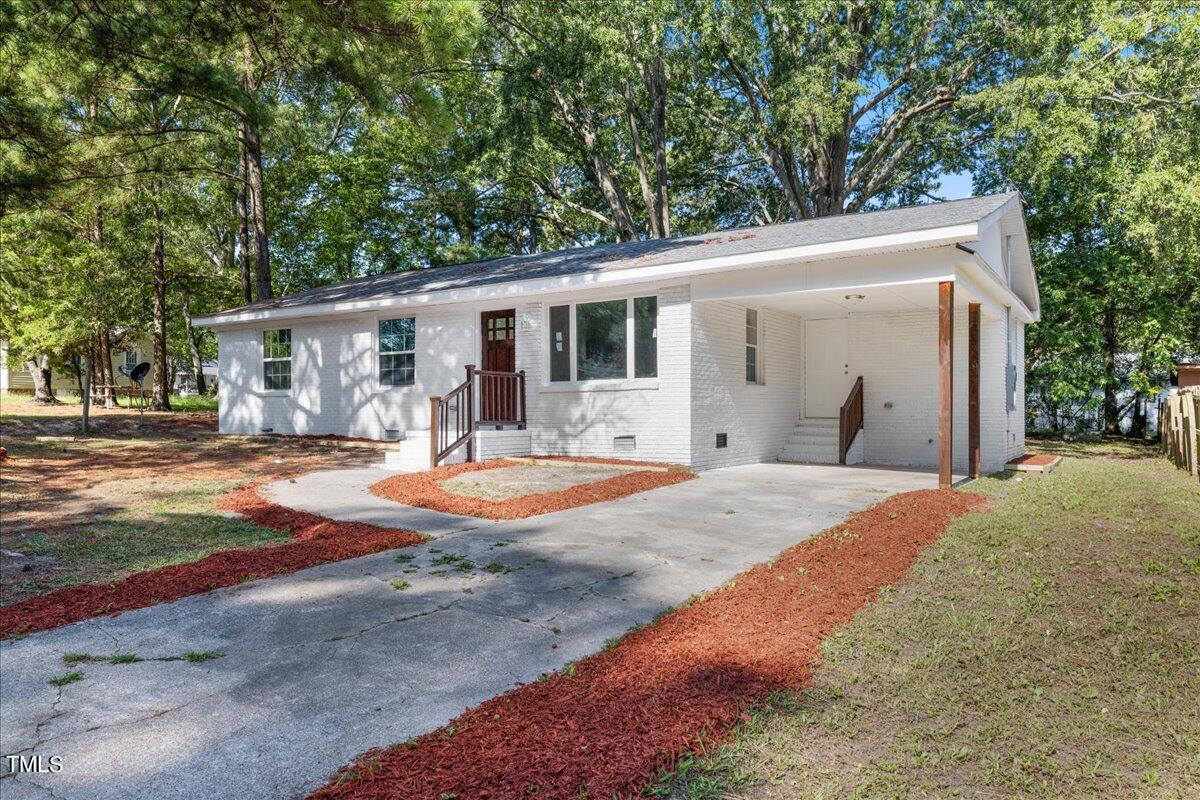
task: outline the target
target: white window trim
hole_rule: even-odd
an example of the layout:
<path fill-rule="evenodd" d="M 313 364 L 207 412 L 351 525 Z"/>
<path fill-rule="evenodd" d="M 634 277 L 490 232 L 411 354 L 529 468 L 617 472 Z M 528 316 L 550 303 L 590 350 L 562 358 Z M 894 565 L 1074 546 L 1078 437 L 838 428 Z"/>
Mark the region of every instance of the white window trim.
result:
<path fill-rule="evenodd" d="M 743 375 L 745 366 L 744 359 L 744 348 L 752 345 L 755 349 L 755 371 L 756 381 L 743 380 L 746 386 L 766 386 L 765 369 L 765 313 L 761 307 L 747 306 L 743 309 L 742 320 L 743 335 L 742 340 L 743 366 Z M 745 311 L 755 310 L 757 329 L 757 344 L 751 345 L 745 341 L 745 331 L 747 327 L 745 323 Z"/>
<path fill-rule="evenodd" d="M 122 364 L 130 368 L 136 366 L 140 358 L 140 353 L 138 349 L 124 349 Z M 128 356 L 132 353 L 133 355 L 133 359 L 131 364 Z"/>
<path fill-rule="evenodd" d="M 266 327 L 259 330 L 258 340 L 260 355 L 260 369 L 259 373 L 260 381 L 260 389 L 259 394 L 269 396 L 290 396 L 294 393 L 296 385 L 296 378 L 294 356 L 295 341 L 294 328 L 287 326 L 283 327 Z M 289 371 L 290 377 L 290 385 L 288 389 L 266 389 L 266 366 L 267 361 L 288 361 L 290 365 Z M 272 331 L 280 331 L 288 329 L 290 338 L 290 355 L 286 358 L 275 357 L 267 358 L 265 350 L 265 334 Z"/>
<path fill-rule="evenodd" d="M 635 338 L 634 299 L 639 298 L 654 297 L 656 301 L 656 319 L 655 334 L 656 348 L 661 345 L 660 327 L 662 307 L 661 298 L 657 291 L 645 291 L 597 296 L 576 300 L 557 302 L 546 301 L 543 306 L 544 333 L 542 337 L 543 361 L 545 368 L 545 377 L 541 385 L 541 390 L 553 392 L 614 391 L 636 389 L 658 389 L 659 376 L 638 378 L 632 377 L 635 373 Z M 582 304 L 609 302 L 619 300 L 626 302 L 626 378 L 577 380 L 578 339 L 577 334 L 577 307 Z M 569 354 L 571 380 L 566 381 L 551 381 L 550 326 L 550 308 L 568 306 Z M 661 349 L 656 362 L 656 373 L 661 365 Z"/>
<path fill-rule="evenodd" d="M 416 389 L 417 385 L 417 350 L 418 332 L 417 328 L 419 321 L 418 315 L 411 313 L 396 315 L 386 313 L 377 315 L 373 319 L 372 339 L 374 388 L 376 392 L 409 391 Z M 413 352 L 413 383 L 401 385 L 386 385 L 382 383 L 380 362 L 382 354 L 380 336 L 380 325 L 383 320 L 412 318 L 414 322 L 414 349 L 410 351 L 388 351 L 388 353 L 398 353 Z"/>

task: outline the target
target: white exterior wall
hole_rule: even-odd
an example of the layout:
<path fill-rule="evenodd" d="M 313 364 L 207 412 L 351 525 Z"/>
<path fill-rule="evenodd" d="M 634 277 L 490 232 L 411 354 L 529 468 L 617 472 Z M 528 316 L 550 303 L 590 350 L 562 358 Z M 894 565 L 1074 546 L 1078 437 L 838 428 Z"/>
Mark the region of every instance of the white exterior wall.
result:
<path fill-rule="evenodd" d="M 602 384 L 549 384 L 548 306 L 609 297 L 595 292 L 548 296 L 538 302 L 517 303 L 517 368 L 527 371 L 529 445 L 498 436 L 488 453 L 595 455 L 686 463 L 700 469 L 776 460 L 804 408 L 804 319 L 780 310 L 760 309 L 763 385 L 744 382 L 744 302 L 717 300 L 692 302 L 689 286 L 647 286 L 624 289 L 618 296 L 658 295 L 658 378 Z M 409 313 L 417 319 L 415 386 L 391 388 L 378 386 L 376 342 L 378 319 L 393 316 L 365 314 L 291 323 L 293 389 L 287 393 L 262 392 L 262 331 L 277 324 L 219 331 L 220 430 L 224 433 L 336 434 L 382 439 L 388 429 L 404 432 L 428 430 L 428 398 L 461 384 L 464 364 L 479 363 L 479 305 L 426 307 Z M 937 314 L 931 310 L 896 313 L 851 314 L 848 324 L 850 373 L 864 376 L 865 431 L 860 441 L 866 464 L 935 467 L 937 456 Z M 1004 321 L 984 315 L 981 325 L 981 434 L 984 472 L 995 471 L 1024 450 L 1024 326 L 1014 321 L 1013 359 L 1018 366 L 1017 408 L 1006 413 Z M 967 468 L 967 318 L 965 306 L 956 309 L 954 344 L 954 462 L 959 473 Z M 616 451 L 613 437 L 636 436 L 636 450 Z M 716 433 L 728 433 L 728 448 L 716 449 Z"/>
<path fill-rule="evenodd" d="M 549 339 L 547 314 L 549 306 L 582 300 L 605 299 L 608 295 L 589 294 L 549 297 L 543 302 L 527 303 L 517 306 L 517 368 L 526 370 L 528 419 L 532 436 L 531 451 L 536 454 L 588 455 L 686 463 L 690 460 L 691 334 L 691 301 L 688 287 L 628 287 L 616 296 L 647 296 L 653 294 L 658 296 L 658 378 L 609 384 L 549 384 Z M 634 435 L 637 449 L 630 451 L 615 451 L 613 437 Z"/>
<path fill-rule="evenodd" d="M 746 383 L 745 320 L 747 304 L 730 301 L 704 301 L 693 304 L 691 464 L 694 468 L 703 469 L 776 460 L 799 418 L 802 404 L 803 320 L 798 316 L 770 309 L 760 309 L 763 384 Z M 728 433 L 728 447 L 716 449 L 716 433 Z"/>
<path fill-rule="evenodd" d="M 939 392 L 938 388 L 937 313 L 932 310 L 871 315 L 851 315 L 849 325 L 851 374 L 864 377 L 864 461 L 869 464 L 933 468 L 937 467 Z M 984 474 L 1000 470 L 1007 459 L 1023 451 L 1023 412 L 1018 397 L 1018 410 L 1005 412 L 1005 377 L 1004 322 L 984 315 L 981 320 L 980 373 L 981 467 Z M 967 307 L 957 306 L 954 317 L 953 354 L 953 464 L 958 473 L 968 469 L 968 418 Z M 1018 368 L 1018 393 L 1023 392 L 1023 379 Z"/>
<path fill-rule="evenodd" d="M 337 434 L 382 440 L 386 430 L 428 430 L 428 396 L 448 391 L 464 380 L 463 366 L 475 360 L 476 313 L 465 307 L 448 306 L 405 313 L 416 318 L 415 384 L 408 387 L 381 387 L 378 382 L 376 344 L 378 320 L 394 315 L 362 315 L 219 331 L 219 424 L 221 433 L 258 434 L 266 427 L 283 434 Z M 289 326 L 292 332 L 292 389 L 286 393 L 262 391 L 262 331 Z"/>

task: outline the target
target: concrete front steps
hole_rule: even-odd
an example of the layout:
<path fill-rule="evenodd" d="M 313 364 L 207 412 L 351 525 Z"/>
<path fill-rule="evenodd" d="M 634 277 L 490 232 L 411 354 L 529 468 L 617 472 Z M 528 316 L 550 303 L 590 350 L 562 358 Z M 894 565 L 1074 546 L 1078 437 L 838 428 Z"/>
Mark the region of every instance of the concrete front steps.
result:
<path fill-rule="evenodd" d="M 838 454 L 839 420 L 832 418 L 801 418 L 795 426 L 792 433 L 778 458 L 781 462 L 790 462 L 820 464 L 839 464 Z M 863 432 L 859 431 L 847 455 L 847 464 L 862 463 Z"/>
<path fill-rule="evenodd" d="M 838 419 L 802 418 L 796 424 L 779 457 L 779 461 L 825 464 L 838 464 Z"/>
<path fill-rule="evenodd" d="M 508 457 L 530 456 L 531 438 L 529 429 L 521 430 L 509 427 L 501 429 L 480 429 L 475 432 L 476 461 Z M 400 472 L 414 472 L 430 469 L 430 430 L 415 430 L 406 432 L 403 438 L 386 451 L 382 468 Z M 442 465 L 464 463 L 466 459 L 466 449 L 464 445 L 445 459 Z"/>

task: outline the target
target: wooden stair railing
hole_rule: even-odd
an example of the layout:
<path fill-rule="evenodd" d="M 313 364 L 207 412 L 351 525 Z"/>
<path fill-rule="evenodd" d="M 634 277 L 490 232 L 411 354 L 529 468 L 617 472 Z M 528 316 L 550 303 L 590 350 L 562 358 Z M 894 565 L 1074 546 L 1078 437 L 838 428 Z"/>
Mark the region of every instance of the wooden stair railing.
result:
<path fill-rule="evenodd" d="M 467 461 L 474 461 L 474 375 L 475 365 L 466 365 L 467 380 L 444 395 L 430 397 L 430 469 L 435 468 L 452 453 L 465 444 L 467 448 Z"/>
<path fill-rule="evenodd" d="M 845 401 L 840 409 L 839 418 L 839 464 L 846 464 L 847 454 L 856 434 L 863 428 L 863 379 L 860 375 L 854 383 Z"/>
<path fill-rule="evenodd" d="M 482 424 L 515 424 L 523 431 L 527 425 L 526 411 L 525 371 L 511 372 L 475 370 L 479 384 L 480 412 L 478 422 Z"/>
<path fill-rule="evenodd" d="M 474 461 L 474 435 L 480 424 L 515 424 L 523 431 L 527 425 L 526 394 L 526 379 L 524 371 L 508 372 L 477 370 L 474 365 L 466 365 L 466 381 L 442 396 L 430 396 L 430 469 L 435 468 L 454 452 L 465 445 L 467 461 Z M 480 415 L 476 415 L 476 392 L 480 399 Z"/>

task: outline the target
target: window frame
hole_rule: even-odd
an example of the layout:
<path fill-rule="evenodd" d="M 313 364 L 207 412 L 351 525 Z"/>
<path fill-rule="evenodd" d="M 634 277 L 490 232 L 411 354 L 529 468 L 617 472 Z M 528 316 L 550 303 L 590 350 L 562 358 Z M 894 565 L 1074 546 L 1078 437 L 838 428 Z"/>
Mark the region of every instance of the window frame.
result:
<path fill-rule="evenodd" d="M 126 348 L 123 353 L 123 364 L 127 369 L 131 369 L 139 363 L 140 351 L 137 349 L 130 349 Z M 131 353 L 133 355 L 132 364 L 129 357 Z"/>
<path fill-rule="evenodd" d="M 545 379 L 541 382 L 544 388 L 550 390 L 598 390 L 628 388 L 657 388 L 660 375 L 661 353 L 658 349 L 662 301 L 659 292 L 651 291 L 602 295 L 559 302 L 545 300 L 543 309 L 544 333 L 541 338 L 544 351 Z M 578 379 L 578 350 L 579 344 L 577 320 L 578 306 L 615 301 L 625 302 L 625 377 L 612 378 Z M 655 303 L 655 321 L 652 338 L 655 344 L 655 376 L 636 377 L 636 329 L 635 300 L 654 297 Z M 551 309 L 563 306 L 568 308 L 568 322 L 569 380 L 551 381 Z"/>
<path fill-rule="evenodd" d="M 751 380 L 747 376 L 744 383 L 748 386 L 761 386 L 766 385 L 764 365 L 764 354 L 765 316 L 762 308 L 753 306 L 745 306 L 743 316 L 743 368 L 749 365 L 749 361 L 745 358 L 747 349 L 753 347 L 755 352 L 754 366 L 755 370 L 755 379 Z M 749 337 L 750 324 L 747 318 L 750 312 L 755 313 L 755 335 L 756 340 L 753 345 L 748 341 Z"/>
<path fill-rule="evenodd" d="M 292 394 L 295 386 L 294 355 L 294 340 L 292 327 L 280 327 L 276 328 L 262 328 L 259 332 L 261 393 L 267 395 L 275 395 L 284 396 Z M 289 365 L 288 373 L 289 379 L 287 389 L 272 389 L 267 387 L 266 365 L 270 362 L 279 362 L 286 361 Z M 266 347 L 266 333 L 283 331 L 288 331 L 289 354 L 287 357 L 267 356 Z"/>
<path fill-rule="evenodd" d="M 385 314 L 376 315 L 374 319 L 373 334 L 374 379 L 376 391 L 404 390 L 413 388 L 417 385 L 416 378 L 417 363 L 418 315 L 410 313 L 393 316 Z M 382 345 L 381 326 L 383 322 L 398 319 L 413 319 L 413 351 L 382 351 Z M 391 385 L 382 382 L 382 366 L 381 361 L 383 355 L 400 354 L 411 353 L 413 357 L 413 379 L 411 383 Z"/>

